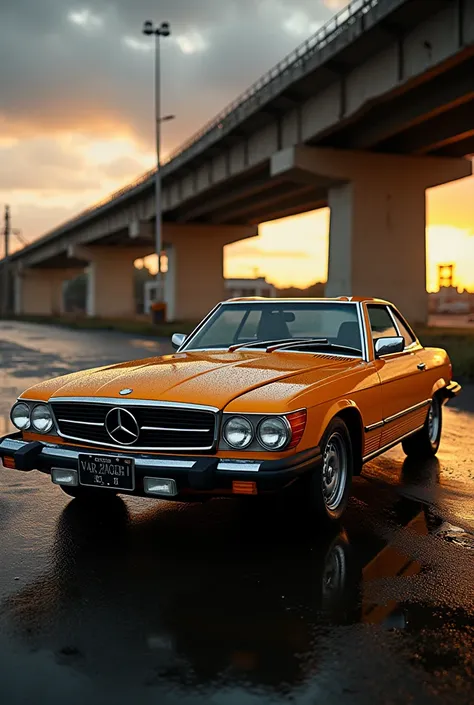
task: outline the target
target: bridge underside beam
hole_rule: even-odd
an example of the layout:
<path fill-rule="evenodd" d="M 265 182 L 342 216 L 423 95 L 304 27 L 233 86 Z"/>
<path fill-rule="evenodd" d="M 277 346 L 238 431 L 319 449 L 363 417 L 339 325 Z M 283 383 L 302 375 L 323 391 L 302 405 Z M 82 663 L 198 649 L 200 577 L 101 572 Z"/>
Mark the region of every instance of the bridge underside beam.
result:
<path fill-rule="evenodd" d="M 258 226 L 246 226 L 176 224 L 165 223 L 163 232 L 165 249 L 168 257 L 168 270 L 165 276 L 165 298 L 169 320 L 179 320 L 194 321 L 199 319 L 225 297 L 223 270 L 223 250 L 226 245 L 258 234 Z M 143 245 L 123 247 L 116 246 L 70 246 L 69 257 L 80 258 L 89 262 L 89 274 L 87 304 L 87 315 L 104 318 L 130 318 L 136 315 L 134 272 L 134 262 L 144 256 Z"/>
<path fill-rule="evenodd" d="M 276 154 L 272 162 L 272 173 L 276 176 L 302 172 L 326 177 L 333 182 L 327 194 L 331 211 L 328 282 L 326 289 L 326 296 L 351 295 L 373 296 L 393 301 L 413 323 L 424 322 L 427 316 L 426 269 L 426 219 L 425 190 L 472 174 L 472 164 L 469 160 L 431 157 L 412 157 L 307 147 L 297 147 Z"/>

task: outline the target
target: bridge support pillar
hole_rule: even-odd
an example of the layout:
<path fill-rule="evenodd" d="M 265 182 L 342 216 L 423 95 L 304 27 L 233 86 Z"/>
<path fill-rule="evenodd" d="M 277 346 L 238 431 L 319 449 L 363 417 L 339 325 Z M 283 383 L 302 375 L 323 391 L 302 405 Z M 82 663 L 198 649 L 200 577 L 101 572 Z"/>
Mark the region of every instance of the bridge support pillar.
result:
<path fill-rule="evenodd" d="M 328 278 L 326 296 L 353 295 L 372 296 L 392 300 L 412 323 L 425 322 L 428 314 L 426 284 L 426 220 L 425 193 L 426 189 L 469 176 L 472 172 L 471 162 L 463 159 L 390 155 L 325 148 L 295 147 L 276 154 L 272 161 L 272 175 L 286 175 L 293 180 L 326 179 L 328 192 L 328 203 L 331 210 Z"/>
<path fill-rule="evenodd" d="M 14 275 L 14 311 L 16 315 L 58 316 L 64 313 L 63 298 L 63 287 L 65 283 L 82 273 L 84 269 L 30 268 L 18 270 Z"/>
<path fill-rule="evenodd" d="M 167 244 L 168 266 L 165 281 L 165 298 L 167 306 L 167 320 L 172 321 L 198 321 L 218 303 L 226 298 L 225 294 L 223 264 L 224 247 L 230 243 L 258 235 L 258 226 L 248 226 L 180 224 L 165 224 L 164 237 Z"/>
<path fill-rule="evenodd" d="M 143 248 L 112 246 L 71 246 L 69 250 L 69 256 L 82 259 L 89 262 L 86 310 L 88 316 L 104 318 L 133 318 L 136 314 L 134 267 L 134 261 L 143 256 Z"/>

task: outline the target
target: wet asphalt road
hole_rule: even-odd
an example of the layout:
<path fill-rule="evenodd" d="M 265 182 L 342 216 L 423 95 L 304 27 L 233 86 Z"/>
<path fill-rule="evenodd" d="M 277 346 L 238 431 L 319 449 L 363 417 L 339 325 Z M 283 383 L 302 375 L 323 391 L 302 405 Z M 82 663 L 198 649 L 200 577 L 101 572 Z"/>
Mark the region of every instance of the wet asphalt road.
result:
<path fill-rule="evenodd" d="M 407 462 L 398 448 L 369 464 L 355 482 L 353 498 L 343 524 L 331 534 L 323 533 L 307 517 L 274 503 L 254 508 L 229 499 L 185 506 L 138 498 L 119 499 L 105 511 L 93 511 L 70 499 L 42 475 L 0 469 L 0 700 L 1 704 L 96 705 L 197 703 L 232 705 L 264 703 L 371 703 L 474 703 L 474 415 L 474 391 L 468 389 L 446 413 L 443 440 L 438 459 L 417 466 Z M 166 342 L 113 333 L 68 331 L 46 326 L 0 322 L 0 433 L 9 431 L 8 411 L 17 394 L 38 380 L 78 369 L 170 351 Z"/>

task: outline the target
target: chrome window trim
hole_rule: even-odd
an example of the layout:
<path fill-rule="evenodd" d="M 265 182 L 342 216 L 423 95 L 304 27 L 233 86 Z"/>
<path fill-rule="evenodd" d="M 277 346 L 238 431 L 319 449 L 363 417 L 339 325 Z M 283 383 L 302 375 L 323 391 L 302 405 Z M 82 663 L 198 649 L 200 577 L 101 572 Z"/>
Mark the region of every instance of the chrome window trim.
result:
<path fill-rule="evenodd" d="M 361 334 L 361 349 L 363 353 L 362 357 L 367 363 L 369 360 L 369 350 L 368 339 L 365 320 L 363 306 L 363 302 L 357 302 L 358 315 Z"/>
<path fill-rule="evenodd" d="M 402 338 L 398 324 L 394 315 L 394 311 L 399 317 L 404 324 L 407 329 L 412 335 L 414 338 L 414 342 L 404 348 L 408 350 L 415 346 L 421 348 L 423 348 L 415 332 L 411 327 L 398 309 L 392 304 L 387 304 L 389 311 L 390 315 L 391 315 L 397 330 Z"/>
<path fill-rule="evenodd" d="M 144 406 L 163 407 L 190 410 L 207 411 L 217 413 L 219 409 L 213 406 L 190 403 L 140 399 L 128 399 L 108 397 L 53 397 L 49 398 L 48 403 L 52 404 L 56 402 L 66 403 L 71 402 L 97 403 L 102 404 L 109 404 L 115 406 Z"/>
<path fill-rule="evenodd" d="M 431 404 L 432 400 L 431 398 L 423 401 L 397 413 L 385 418 L 380 421 L 365 427 L 364 430 L 367 433 L 374 430 L 378 428 L 386 425 L 410 413 L 411 413 Z"/>
<path fill-rule="evenodd" d="M 346 353 L 342 353 L 339 351 L 324 352 L 318 351 L 276 350 L 271 354 L 289 352 L 292 354 L 302 354 L 314 356 L 318 355 L 325 356 L 339 356 L 342 358 L 356 359 L 361 360 L 361 356 L 350 355 Z M 227 347 L 218 348 L 194 348 L 188 352 L 229 352 Z M 256 348 L 245 347 L 243 351 L 252 351 L 265 352 L 264 348 Z M 241 351 L 237 350 L 236 353 Z M 228 354 L 234 354 L 233 352 Z"/>
<path fill-rule="evenodd" d="M 310 305 L 314 303 L 333 303 L 345 305 L 349 304 L 353 305 L 359 303 L 352 300 L 355 297 L 346 297 L 345 299 L 333 298 L 310 298 L 306 299 L 302 298 L 281 298 L 277 297 L 270 299 L 245 299 L 245 297 L 237 300 L 225 300 L 218 305 L 236 305 L 245 303 L 259 305 L 264 304 L 273 305 L 281 303 L 301 303 Z"/>
<path fill-rule="evenodd" d="M 401 334 L 395 319 L 392 314 L 389 304 L 383 304 L 375 302 L 367 302 L 367 311 L 370 324 L 369 306 L 375 307 L 382 308 L 386 309 L 388 313 L 396 332 L 398 333 L 398 337 L 405 338 Z M 399 352 L 395 353 L 390 353 L 382 355 L 376 356 L 375 347 L 375 341 L 371 330 L 372 344 L 374 359 L 387 359 L 393 356 L 399 356 L 408 353 L 413 352 L 405 346 L 403 350 Z M 389 337 L 394 337 L 392 336 L 386 336 Z"/>
<path fill-rule="evenodd" d="M 222 305 L 223 302 L 219 302 L 198 324 L 191 332 L 186 338 L 181 346 L 177 349 L 175 354 L 180 352 L 185 351 L 187 346 L 199 331 L 204 325 L 214 314 Z"/>
<path fill-rule="evenodd" d="M 361 356 L 344 355 L 340 353 L 333 352 L 344 357 L 349 357 L 355 359 L 362 359 L 367 362 L 368 360 L 368 346 L 362 312 L 362 302 L 353 301 L 351 296 L 347 300 L 331 299 L 314 299 L 306 301 L 291 299 L 278 298 L 266 300 L 244 300 L 246 299 L 224 301 L 219 303 L 201 322 L 187 338 L 183 344 L 175 353 L 187 351 L 188 345 L 197 333 L 216 311 L 223 306 L 243 304 L 256 305 L 273 305 L 283 303 L 295 303 L 311 305 L 315 303 L 323 304 L 328 303 L 340 305 L 349 305 L 356 308 L 360 334 L 361 344 Z M 229 346 L 220 348 L 192 348 L 189 352 L 228 350 Z M 332 353 L 308 353 L 304 351 L 292 351 L 304 354 L 334 354 Z M 245 350 L 261 349 L 247 347 L 246 346 Z"/>

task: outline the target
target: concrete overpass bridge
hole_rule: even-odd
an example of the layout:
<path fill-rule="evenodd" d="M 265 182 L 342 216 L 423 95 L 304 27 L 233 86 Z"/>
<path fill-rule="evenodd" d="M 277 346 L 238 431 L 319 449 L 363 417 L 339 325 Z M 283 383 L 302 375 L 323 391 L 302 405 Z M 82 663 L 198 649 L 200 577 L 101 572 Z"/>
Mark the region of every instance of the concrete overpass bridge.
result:
<path fill-rule="evenodd" d="M 394 300 L 412 321 L 423 321 L 427 315 L 425 235 L 425 190 L 472 174 L 472 162 L 465 157 L 474 153 L 474 0 L 355 0 L 176 151 L 162 168 L 164 239 L 169 265 L 165 286 L 170 320 L 197 319 L 223 297 L 223 249 L 226 244 L 257 235 L 259 223 L 327 206 L 331 207 L 329 265 L 327 295 L 368 294 Z M 154 171 L 149 173 L 12 256 L 16 313 L 49 314 L 60 311 L 62 282 L 90 266 L 88 313 L 100 317 L 133 315 L 133 260 L 154 253 Z"/>

